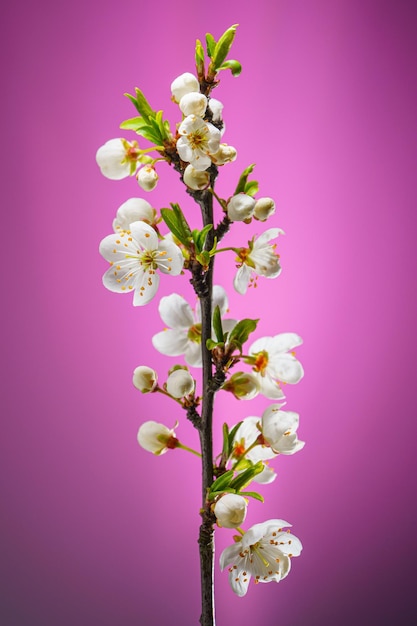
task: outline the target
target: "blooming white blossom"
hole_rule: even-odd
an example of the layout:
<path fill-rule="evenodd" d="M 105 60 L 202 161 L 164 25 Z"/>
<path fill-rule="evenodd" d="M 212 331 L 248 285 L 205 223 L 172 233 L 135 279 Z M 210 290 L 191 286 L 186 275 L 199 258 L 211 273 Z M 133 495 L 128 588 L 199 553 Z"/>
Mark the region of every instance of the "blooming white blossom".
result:
<path fill-rule="evenodd" d="M 151 368 L 147 366 L 138 366 L 133 373 L 133 385 L 143 393 L 148 393 L 154 391 L 157 385 L 158 376 L 156 371 Z"/>
<path fill-rule="evenodd" d="M 220 557 L 220 566 L 223 571 L 228 566 L 229 574 L 229 581 L 233 590 L 239 597 L 246 594 L 252 576 L 256 583 L 278 582 L 287 576 L 291 567 L 291 557 L 300 556 L 302 545 L 299 539 L 283 529 L 292 525 L 283 520 L 273 519 L 253 526 L 243 535 L 242 539 L 224 550 Z"/>
<path fill-rule="evenodd" d="M 159 276 L 156 272 L 157 269 L 166 274 L 179 275 L 183 266 L 183 256 L 180 249 L 172 242 L 165 240 L 159 241 L 155 230 L 149 225 L 141 221 L 131 223 L 129 231 L 109 235 L 101 241 L 99 249 L 103 257 L 112 264 L 103 277 L 103 285 L 112 292 L 123 293 L 134 292 L 133 305 L 138 306 L 146 304 L 155 296 L 159 283 Z"/>
<path fill-rule="evenodd" d="M 115 138 L 108 141 L 96 151 L 96 161 L 100 168 L 102 174 L 106 177 L 113 180 L 119 180 L 134 174 L 137 168 L 137 161 L 139 154 L 138 145 L 136 141 L 129 142 L 121 138 Z"/>
<path fill-rule="evenodd" d="M 180 295 L 174 293 L 162 298 L 159 305 L 159 312 L 163 322 L 169 327 L 153 336 L 152 341 L 154 347 L 163 354 L 173 356 L 185 355 L 185 361 L 191 366 L 202 367 L 201 346 L 201 312 L 198 300 L 195 312 L 186 300 Z M 221 286 L 215 285 L 213 289 L 213 310 L 218 305 L 222 316 L 228 311 L 228 300 L 226 292 Z M 236 320 L 228 319 L 222 320 L 223 331 L 228 332 L 236 325 Z"/>
<path fill-rule="evenodd" d="M 145 200 L 141 198 L 134 197 L 127 200 L 117 209 L 116 217 L 113 221 L 113 230 L 117 233 L 121 231 L 128 231 L 130 228 L 130 224 L 136 221 L 144 221 L 151 225 L 154 225 L 157 214 L 154 208 Z"/>
<path fill-rule="evenodd" d="M 195 382 L 193 378 L 190 373 L 186 370 L 181 368 L 173 371 L 169 376 L 166 382 L 166 389 L 169 394 L 175 398 L 182 398 L 191 394 L 194 390 L 195 386 Z"/>
<path fill-rule="evenodd" d="M 267 197 L 257 199 L 254 208 L 253 215 L 257 220 L 262 221 L 266 221 L 270 216 L 274 214 L 276 209 L 274 199 Z"/>
<path fill-rule="evenodd" d="M 176 427 L 178 426 L 178 421 L 171 430 L 164 425 L 153 421 L 147 421 L 140 426 L 137 436 L 138 443 L 146 450 L 156 455 L 164 454 L 168 449 L 172 449 L 178 447 L 178 440 L 177 440 L 174 432 Z"/>
<path fill-rule="evenodd" d="M 186 94 L 195 92 L 199 92 L 200 86 L 197 78 L 193 74 L 186 72 L 177 77 L 171 84 L 171 90 L 172 96 L 175 102 L 179 103 L 182 97 Z"/>
<path fill-rule="evenodd" d="M 277 475 L 273 468 L 269 467 L 268 463 L 264 463 L 264 467 L 262 471 L 253 478 L 253 481 L 256 482 L 260 484 L 270 484 L 276 479 Z"/>
<path fill-rule="evenodd" d="M 284 233 L 280 228 L 271 228 L 258 237 L 248 242 L 249 248 L 240 248 L 239 253 L 238 260 L 240 264 L 234 280 L 234 286 L 237 292 L 241 294 L 245 294 L 249 285 L 254 283 L 256 279 L 256 275 L 261 275 L 270 278 L 275 278 L 281 273 L 281 267 L 279 263 L 279 258 L 275 251 L 276 244 L 271 245 L 269 241 Z M 255 278 L 252 277 L 255 273 Z"/>
<path fill-rule="evenodd" d="M 291 352 L 298 346 L 302 344 L 302 340 L 300 336 L 295 333 L 281 333 L 273 337 L 265 337 L 257 339 L 250 347 L 248 351 L 249 357 L 246 362 L 250 364 L 254 373 L 257 377 L 260 385 L 260 393 L 271 399 L 277 399 L 285 397 L 278 381 L 290 384 L 297 384 L 305 374 L 302 365 Z"/>
<path fill-rule="evenodd" d="M 217 152 L 211 155 L 212 161 L 217 165 L 223 165 L 229 162 L 235 161 L 237 157 L 237 151 L 234 147 L 224 143 L 221 143 Z"/>
<path fill-rule="evenodd" d="M 240 193 L 231 197 L 227 204 L 227 214 L 228 218 L 232 221 L 243 221 L 248 220 L 252 217 L 255 204 L 255 200 L 250 196 L 244 193 Z"/>
<path fill-rule="evenodd" d="M 176 144 L 179 156 L 184 161 L 190 163 L 196 170 L 206 170 L 211 164 L 211 160 L 210 155 L 219 149 L 221 135 L 219 130 L 214 126 L 195 115 L 189 115 L 183 120 L 178 129 L 179 136 L 181 135 Z"/>
<path fill-rule="evenodd" d="M 139 171 L 137 175 L 137 179 L 138 183 L 143 190 L 148 191 L 152 191 L 156 187 L 159 177 L 156 171 L 153 166 L 147 164 L 142 167 Z"/>
<path fill-rule="evenodd" d="M 207 98 L 204 94 L 193 92 L 184 95 L 181 99 L 179 103 L 180 110 L 185 116 L 192 115 L 196 115 L 201 117 L 205 114 L 207 106 Z"/>
<path fill-rule="evenodd" d="M 238 528 L 244 521 L 246 517 L 247 507 L 247 500 L 243 497 L 236 494 L 226 493 L 217 500 L 213 508 L 214 513 L 217 519 L 217 524 L 222 527 L 227 528 Z"/>
<path fill-rule="evenodd" d="M 190 164 L 184 169 L 183 179 L 185 184 L 190 188 L 194 190 L 201 190 L 205 189 L 209 186 L 210 180 L 210 176 L 208 172 L 204 170 L 202 171 L 196 169 Z"/>

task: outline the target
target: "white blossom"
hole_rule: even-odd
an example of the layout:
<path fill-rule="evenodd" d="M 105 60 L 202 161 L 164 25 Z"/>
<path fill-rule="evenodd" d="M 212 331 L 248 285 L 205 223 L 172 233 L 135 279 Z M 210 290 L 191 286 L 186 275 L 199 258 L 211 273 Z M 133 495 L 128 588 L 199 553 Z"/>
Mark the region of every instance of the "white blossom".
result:
<path fill-rule="evenodd" d="M 276 209 L 274 199 L 267 197 L 257 199 L 254 208 L 253 215 L 257 220 L 262 221 L 266 221 L 270 216 L 274 214 Z"/>
<path fill-rule="evenodd" d="M 273 519 L 253 526 L 244 534 L 242 538 L 233 545 L 226 548 L 220 556 L 220 566 L 223 571 L 228 566 L 229 576 L 229 581 L 234 592 L 239 596 L 245 596 L 249 583 L 253 576 L 255 583 L 278 582 L 287 576 L 291 567 L 291 557 L 300 556 L 302 545 L 299 539 L 283 529 L 292 525 L 280 519 Z"/>
<path fill-rule="evenodd" d="M 204 171 L 197 170 L 190 164 L 184 169 L 183 179 L 185 184 L 190 188 L 194 190 L 201 190 L 205 189 L 209 186 L 210 180 L 210 176 L 208 172 L 204 170 Z"/>
<path fill-rule="evenodd" d="M 255 204 L 255 200 L 250 196 L 244 193 L 240 193 L 231 197 L 227 204 L 227 214 L 228 218 L 232 221 L 243 221 L 248 220 L 252 217 Z"/>
<path fill-rule="evenodd" d="M 221 143 L 217 152 L 211 155 L 212 161 L 217 165 L 223 165 L 226 163 L 235 161 L 237 157 L 237 153 L 236 148 L 227 144 Z"/>
<path fill-rule="evenodd" d="M 163 273 L 174 275 L 180 274 L 184 260 L 180 249 L 172 242 L 165 240 L 159 241 L 155 230 L 149 225 L 141 221 L 131 223 L 129 231 L 109 235 L 102 240 L 99 250 L 102 255 L 112 265 L 103 276 L 103 285 L 111 291 L 119 293 L 127 293 L 131 290 L 134 294 L 133 305 L 138 306 L 146 304 L 155 296 L 159 283 L 159 275 L 155 272 L 159 270 Z"/>
<path fill-rule="evenodd" d="M 184 95 L 181 99 L 179 103 L 179 107 L 181 111 L 185 116 L 192 115 L 203 117 L 206 111 L 207 105 L 207 98 L 204 94 L 193 92 Z"/>
<path fill-rule="evenodd" d="M 179 103 L 182 97 L 186 94 L 195 92 L 199 92 L 200 86 L 197 78 L 193 74 L 186 72 L 177 77 L 171 84 L 171 90 L 172 96 L 175 102 Z"/>
<path fill-rule="evenodd" d="M 294 333 L 281 333 L 273 337 L 265 337 L 257 339 L 250 347 L 248 351 L 249 357 L 246 361 L 252 366 L 252 370 L 258 379 L 260 386 L 260 393 L 271 399 L 277 399 L 285 397 L 278 382 L 291 384 L 295 384 L 300 381 L 304 374 L 303 368 L 292 352 L 296 347 L 302 344 L 302 340 L 300 336 Z"/>
<path fill-rule="evenodd" d="M 108 141 L 96 151 L 96 161 L 100 168 L 102 174 L 106 177 L 113 180 L 119 180 L 134 174 L 137 168 L 137 161 L 139 153 L 137 141 L 129 142 L 121 138 L 115 138 Z"/>
<path fill-rule="evenodd" d="M 156 171 L 153 166 L 147 164 L 142 167 L 139 171 L 136 178 L 137 178 L 138 183 L 143 190 L 148 191 L 152 191 L 156 187 L 159 177 Z"/>
<path fill-rule="evenodd" d="M 156 455 L 164 454 L 168 449 L 172 449 L 178 447 L 178 441 L 176 438 L 174 431 L 178 424 L 177 422 L 171 430 L 164 425 L 153 421 L 147 421 L 140 426 L 137 436 L 138 443 L 146 450 Z"/>
<path fill-rule="evenodd" d="M 238 260 L 240 264 L 234 280 L 234 286 L 237 292 L 241 294 L 245 294 L 249 285 L 255 283 L 256 275 L 261 275 L 270 278 L 275 278 L 280 274 L 281 268 L 278 255 L 275 252 L 276 244 L 271 245 L 269 241 L 284 233 L 278 228 L 271 228 L 258 237 L 248 242 L 249 248 L 240 248 Z"/>
<path fill-rule="evenodd" d="M 162 298 L 159 305 L 159 311 L 162 321 L 169 327 L 153 336 L 152 341 L 154 347 L 163 354 L 171 356 L 178 356 L 184 354 L 186 363 L 191 366 L 202 367 L 201 346 L 201 312 L 198 300 L 195 313 L 186 300 L 180 295 L 174 293 Z M 214 285 L 213 292 L 212 310 L 218 305 L 222 316 L 228 311 L 228 300 L 226 292 L 221 286 Z M 237 320 L 228 319 L 222 320 L 223 332 L 230 332 Z"/>
<path fill-rule="evenodd" d="M 196 170 L 206 170 L 211 164 L 211 160 L 210 155 L 216 152 L 219 148 L 221 134 L 217 128 L 196 115 L 189 115 L 183 120 L 178 129 L 179 136 L 181 135 L 176 144 L 179 156 L 184 161 L 190 163 Z"/>
<path fill-rule="evenodd" d="M 222 527 L 227 528 L 239 528 L 246 518 L 247 506 L 247 500 L 243 497 L 236 494 L 226 493 L 217 500 L 213 508 L 214 513 L 217 519 L 217 524 Z"/>
<path fill-rule="evenodd" d="M 143 393 L 148 393 L 154 391 L 157 385 L 158 376 L 156 371 L 151 368 L 147 366 L 139 366 L 134 369 L 133 375 L 133 385 L 139 390 Z"/>
<path fill-rule="evenodd" d="M 130 224 L 136 221 L 143 221 L 151 225 L 155 223 L 156 216 L 157 214 L 154 208 L 144 199 L 135 197 L 127 200 L 117 209 L 116 217 L 113 221 L 113 230 L 117 233 L 121 231 L 128 231 L 130 228 Z"/>
<path fill-rule="evenodd" d="M 208 104 L 210 109 L 212 113 L 212 121 L 217 123 L 218 122 L 222 121 L 222 112 L 224 105 L 218 100 L 214 98 L 210 98 Z"/>
<path fill-rule="evenodd" d="M 195 381 L 191 375 L 187 370 L 183 369 L 177 369 L 172 372 L 169 376 L 166 382 L 166 390 L 172 397 L 177 398 L 182 398 L 191 394 L 194 392 L 195 385 Z"/>

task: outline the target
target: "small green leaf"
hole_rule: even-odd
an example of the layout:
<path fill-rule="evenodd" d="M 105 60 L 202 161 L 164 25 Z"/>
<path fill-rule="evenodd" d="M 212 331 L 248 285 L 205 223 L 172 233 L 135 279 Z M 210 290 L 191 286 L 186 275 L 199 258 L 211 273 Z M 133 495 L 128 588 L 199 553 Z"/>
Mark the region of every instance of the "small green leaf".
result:
<path fill-rule="evenodd" d="M 192 234 L 190 228 L 186 219 L 179 205 L 175 203 L 171 203 L 171 206 L 179 222 L 184 233 L 188 239 L 189 240 L 191 240 L 192 236 Z"/>
<path fill-rule="evenodd" d="M 213 328 L 217 338 L 218 342 L 224 342 L 224 338 L 222 326 L 221 316 L 220 309 L 219 305 L 217 305 L 214 310 L 213 315 Z"/>
<path fill-rule="evenodd" d="M 240 491 L 239 494 L 240 495 L 244 497 L 251 497 L 256 499 L 262 502 L 264 502 L 264 497 L 260 494 L 257 492 L 248 491 L 250 492 L 244 492 Z"/>
<path fill-rule="evenodd" d="M 214 492 L 209 492 L 207 496 L 207 499 L 210 501 L 214 500 L 219 497 L 220 494 L 229 493 L 236 493 L 236 491 L 237 490 L 228 488 L 220 491 Z"/>
<path fill-rule="evenodd" d="M 235 77 L 239 76 L 242 70 L 242 67 L 240 63 L 236 60 L 228 60 L 223 63 L 218 69 L 221 70 L 230 69 L 233 76 Z"/>
<path fill-rule="evenodd" d="M 222 462 L 226 463 L 229 457 L 229 432 L 227 423 L 224 423 L 222 428 L 223 440 L 222 454 L 221 455 Z"/>
<path fill-rule="evenodd" d="M 228 344 L 235 344 L 240 350 L 242 345 L 247 341 L 249 336 L 256 328 L 259 320 L 245 319 L 237 323 L 233 329 L 230 332 L 228 339 Z"/>
<path fill-rule="evenodd" d="M 233 195 L 235 195 L 239 193 L 245 192 L 245 188 L 247 183 L 247 181 L 249 174 L 251 174 L 255 166 L 255 164 L 251 164 L 253 165 L 248 166 L 242 173 L 238 182 L 238 184 L 235 191 Z"/>
<path fill-rule="evenodd" d="M 148 121 L 156 117 L 156 113 L 149 104 L 143 93 L 139 88 L 135 88 L 136 96 L 137 108 L 141 115 Z"/>
<path fill-rule="evenodd" d="M 207 54 L 209 58 L 212 58 L 216 45 L 216 42 L 213 36 L 209 33 L 207 33 L 206 36 L 206 44 Z"/>
<path fill-rule="evenodd" d="M 213 224 L 208 224 L 200 231 L 196 229 L 192 231 L 193 240 L 196 248 L 196 251 L 200 253 L 204 250 L 204 248 L 208 232 L 213 228 Z"/>
<path fill-rule="evenodd" d="M 253 181 L 248 181 L 245 186 L 244 193 L 248 195 L 253 197 L 259 190 L 259 185 L 258 181 L 252 180 Z"/>
<path fill-rule="evenodd" d="M 256 475 L 263 471 L 264 467 L 262 461 L 258 461 L 255 465 L 245 470 L 235 478 L 229 483 L 228 487 L 236 489 L 236 491 L 239 491 L 250 483 Z"/>
<path fill-rule="evenodd" d="M 195 62 L 196 66 L 197 74 L 200 77 L 204 77 L 205 70 L 204 65 L 205 58 L 204 51 L 201 41 L 198 39 L 196 40 L 195 57 Z"/>
<path fill-rule="evenodd" d="M 217 492 L 222 491 L 230 487 L 230 484 L 233 478 L 234 473 L 233 470 L 229 470 L 216 479 L 211 486 L 210 489 L 211 492 Z"/>
<path fill-rule="evenodd" d="M 206 340 L 206 346 L 209 351 L 210 351 L 217 347 L 218 343 L 219 342 L 214 341 L 214 340 L 210 338 Z"/>
<path fill-rule="evenodd" d="M 201 253 L 197 254 L 196 255 L 196 259 L 200 264 L 203 268 L 207 269 L 210 263 L 210 253 L 207 251 L 203 251 Z"/>
<path fill-rule="evenodd" d="M 239 422 L 238 422 L 232 429 L 229 434 L 229 449 L 232 450 L 234 438 L 236 434 L 243 421 L 243 420 Z"/>
<path fill-rule="evenodd" d="M 188 248 L 190 238 L 185 230 L 181 221 L 178 217 L 174 210 L 163 208 L 161 211 L 161 215 L 165 223 L 176 238 L 184 245 Z"/>
<path fill-rule="evenodd" d="M 120 124 L 120 128 L 122 129 L 129 130 L 133 130 L 135 131 L 143 125 L 144 121 L 142 117 L 138 116 L 138 117 L 131 118 L 124 121 Z"/>
<path fill-rule="evenodd" d="M 238 25 L 236 24 L 231 27 L 225 31 L 216 44 L 216 45 L 212 54 L 212 64 L 216 72 L 224 62 L 230 50 L 236 33 L 236 29 Z"/>
<path fill-rule="evenodd" d="M 248 469 L 248 468 L 253 466 L 253 464 L 250 460 L 243 458 L 236 463 L 236 464 L 233 469 L 239 472 Z"/>

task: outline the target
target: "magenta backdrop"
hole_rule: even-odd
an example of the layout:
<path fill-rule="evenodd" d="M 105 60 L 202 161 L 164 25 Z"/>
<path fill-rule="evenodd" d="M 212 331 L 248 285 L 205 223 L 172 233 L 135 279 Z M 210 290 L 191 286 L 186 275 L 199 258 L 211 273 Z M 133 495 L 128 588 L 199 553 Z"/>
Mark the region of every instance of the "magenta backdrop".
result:
<path fill-rule="evenodd" d="M 199 613 L 199 572 L 196 540 L 200 494 L 198 460 L 178 450 L 157 459 L 139 448 L 135 439 L 139 423 L 152 418 L 170 424 L 180 418 L 179 438 L 190 445 L 198 445 L 192 427 L 166 398 L 142 396 L 131 384 L 131 370 L 143 362 L 157 368 L 162 378 L 175 361 L 152 352 L 151 335 L 163 328 L 157 312 L 158 298 L 144 308 L 134 309 L 130 300 L 105 291 L 100 280 L 106 267 L 97 250 L 100 239 L 109 233 L 115 210 L 124 200 L 139 193 L 135 180 L 109 181 L 101 177 L 94 158 L 97 147 L 118 133 L 118 123 L 134 113 L 123 93 L 139 85 L 173 122 L 179 119 L 168 89 L 172 79 L 184 71 L 193 71 L 193 41 L 210 30 L 216 36 L 232 23 L 240 23 L 233 54 L 244 66 L 239 80 L 226 73 L 216 95 L 225 103 L 226 141 L 238 148 L 239 161 L 225 168 L 218 188 L 227 196 L 242 168 L 255 161 L 263 195 L 274 196 L 279 209 L 270 223 L 287 231 L 279 246 L 284 271 L 276 281 L 262 280 L 256 293 L 243 298 L 232 291 L 233 262 L 227 256 L 217 263 L 218 281 L 229 291 L 231 317 L 262 316 L 256 336 L 295 330 L 305 339 L 298 353 L 307 373 L 300 385 L 287 389 L 288 408 L 301 413 L 300 437 L 308 443 L 300 454 L 278 459 L 276 484 L 263 490 L 268 501 L 250 503 L 249 524 L 273 517 L 288 519 L 305 546 L 302 557 L 294 560 L 292 574 L 281 584 L 252 586 L 244 599 L 235 597 L 215 562 L 218 626 L 230 623 L 290 626 L 411 625 L 415 623 L 416 494 L 415 465 L 416 416 L 415 249 L 416 200 L 416 10 L 413 1 L 302 0 L 154 3 L 73 0 L 68 2 L 10 2 L 3 10 L 1 45 L 3 100 L 5 263 L 14 268 L 3 297 L 2 509 L 2 623 L 6 626 L 124 626 L 197 625 Z M 197 213 L 168 167 L 160 167 L 160 185 L 148 198 L 158 209 L 177 199 L 198 226 Z M 216 438 L 225 415 L 233 422 L 250 414 L 260 414 L 269 403 L 264 397 L 247 404 L 220 395 L 216 410 Z M 160 293 L 192 294 L 186 279 L 164 279 Z M 231 541 L 232 531 L 217 532 L 217 553 Z M 231 238 L 244 244 L 253 227 L 241 226 Z"/>

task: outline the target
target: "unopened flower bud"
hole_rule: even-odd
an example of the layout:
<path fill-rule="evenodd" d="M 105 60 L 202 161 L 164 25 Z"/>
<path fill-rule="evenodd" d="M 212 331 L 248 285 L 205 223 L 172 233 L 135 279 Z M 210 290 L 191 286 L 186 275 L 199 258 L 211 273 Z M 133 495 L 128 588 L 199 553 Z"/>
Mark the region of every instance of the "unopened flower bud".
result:
<path fill-rule="evenodd" d="M 193 92 L 184 95 L 181 99 L 179 103 L 180 109 L 185 116 L 192 115 L 196 115 L 202 117 L 206 111 L 207 105 L 207 98 L 204 94 Z"/>
<path fill-rule="evenodd" d="M 182 97 L 186 94 L 194 92 L 199 92 L 200 89 L 198 80 L 192 73 L 186 72 L 176 78 L 171 84 L 171 90 L 172 96 L 175 102 L 179 103 Z"/>
<path fill-rule="evenodd" d="M 146 191 L 152 191 L 156 187 L 159 177 L 157 174 L 155 169 L 150 165 L 144 165 L 139 171 L 137 175 L 137 180 L 141 188 Z"/>
<path fill-rule="evenodd" d="M 183 175 L 183 179 L 185 184 L 190 188 L 194 190 L 201 190 L 206 189 L 209 185 L 210 181 L 210 177 L 209 173 L 205 169 L 204 171 L 196 170 L 190 163 L 186 168 Z"/>
<path fill-rule="evenodd" d="M 250 372 L 247 373 L 243 372 L 236 372 L 220 387 L 224 390 L 232 392 L 237 399 L 244 400 L 250 400 L 260 393 L 260 385 L 255 375 Z"/>
<path fill-rule="evenodd" d="M 119 207 L 116 214 L 116 217 L 113 222 L 113 229 L 116 233 L 121 230 L 129 230 L 130 224 L 136 221 L 144 221 L 151 225 L 153 224 L 156 216 L 156 212 L 148 202 L 141 198 L 130 198 Z"/>
<path fill-rule="evenodd" d="M 193 378 L 189 372 L 184 369 L 179 369 L 172 372 L 169 376 L 166 383 L 166 388 L 169 394 L 175 398 L 181 398 L 189 395 L 194 392 L 195 383 Z"/>
<path fill-rule="evenodd" d="M 275 203 L 273 199 L 268 197 L 264 197 L 257 200 L 255 204 L 253 215 L 256 219 L 262 221 L 266 221 L 269 217 L 275 213 Z"/>
<path fill-rule="evenodd" d="M 238 528 L 245 520 L 247 508 L 247 502 L 245 498 L 239 495 L 226 493 L 218 499 L 213 508 L 214 513 L 216 516 L 218 525 L 225 528 Z"/>
<path fill-rule="evenodd" d="M 96 151 L 96 161 L 100 168 L 102 174 L 106 177 L 113 180 L 120 180 L 132 174 L 132 165 L 134 167 L 137 161 L 137 142 L 128 142 L 121 138 L 116 138 L 108 141 Z"/>
<path fill-rule="evenodd" d="M 133 373 L 133 385 L 139 390 L 143 393 L 148 393 L 154 391 L 157 384 L 158 377 L 156 371 L 146 366 L 138 366 Z"/>
<path fill-rule="evenodd" d="M 217 165 L 223 165 L 228 162 L 235 161 L 237 156 L 237 152 L 235 148 L 226 144 L 220 144 L 219 148 L 217 152 L 211 155 L 213 162 Z"/>
<path fill-rule="evenodd" d="M 218 100 L 214 98 L 210 98 L 208 105 L 212 113 L 212 121 L 214 122 L 218 122 L 222 121 L 222 113 L 223 107 L 224 105 Z"/>
<path fill-rule="evenodd" d="M 227 205 L 227 215 L 231 221 L 244 221 L 249 219 L 252 217 L 255 204 L 255 200 L 250 196 L 243 193 L 239 193 L 230 199 Z"/>
<path fill-rule="evenodd" d="M 175 436 L 174 430 L 178 424 L 177 422 L 173 429 L 168 429 L 165 425 L 152 421 L 148 421 L 140 426 L 137 436 L 138 443 L 146 450 L 156 455 L 164 454 L 169 449 L 173 449 L 178 447 L 178 441 Z"/>

